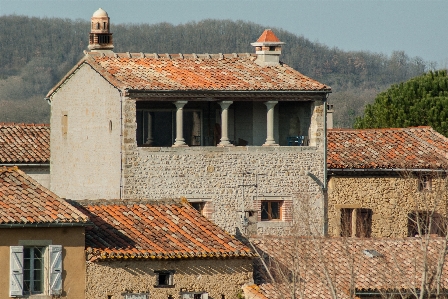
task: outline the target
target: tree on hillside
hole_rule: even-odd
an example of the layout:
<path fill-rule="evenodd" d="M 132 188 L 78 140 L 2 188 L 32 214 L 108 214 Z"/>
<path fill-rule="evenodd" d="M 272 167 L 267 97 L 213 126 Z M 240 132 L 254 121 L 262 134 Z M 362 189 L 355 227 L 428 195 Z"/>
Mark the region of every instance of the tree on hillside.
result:
<path fill-rule="evenodd" d="M 446 69 L 439 71 L 432 71 L 403 83 L 397 85 L 393 85 L 387 90 L 379 94 L 376 98 L 374 103 L 367 105 L 363 116 L 356 119 L 354 126 L 356 128 L 378 128 L 393 127 L 430 126 L 443 135 L 448 136 L 448 77 Z"/>

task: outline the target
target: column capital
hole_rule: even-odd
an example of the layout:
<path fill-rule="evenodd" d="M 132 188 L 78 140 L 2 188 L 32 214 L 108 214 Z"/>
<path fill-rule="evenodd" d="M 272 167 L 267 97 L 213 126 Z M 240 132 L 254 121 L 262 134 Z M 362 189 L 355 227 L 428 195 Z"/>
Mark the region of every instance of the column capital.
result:
<path fill-rule="evenodd" d="M 219 102 L 218 102 L 221 107 L 221 109 L 225 109 L 229 108 L 230 105 L 233 104 L 233 101 L 221 101 Z"/>
<path fill-rule="evenodd" d="M 183 108 L 183 106 L 189 102 L 187 101 L 175 101 L 174 103 L 177 108 Z"/>
<path fill-rule="evenodd" d="M 263 103 L 269 108 L 267 109 L 274 107 L 277 103 L 278 105 L 278 101 L 268 101 Z"/>

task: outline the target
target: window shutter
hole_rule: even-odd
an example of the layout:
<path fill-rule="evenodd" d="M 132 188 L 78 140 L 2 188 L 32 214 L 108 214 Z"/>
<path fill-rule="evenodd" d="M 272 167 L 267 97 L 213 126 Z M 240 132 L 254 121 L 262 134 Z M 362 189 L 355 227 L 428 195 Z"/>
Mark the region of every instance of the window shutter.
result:
<path fill-rule="evenodd" d="M 50 266 L 49 281 L 50 285 L 49 289 L 50 291 L 50 295 L 60 295 L 62 292 L 62 245 L 49 245 L 49 252 Z"/>
<path fill-rule="evenodd" d="M 203 292 L 202 297 L 201 299 L 208 299 L 208 293 L 204 293 Z"/>
<path fill-rule="evenodd" d="M 23 246 L 11 246 L 10 249 L 10 296 L 23 296 Z"/>

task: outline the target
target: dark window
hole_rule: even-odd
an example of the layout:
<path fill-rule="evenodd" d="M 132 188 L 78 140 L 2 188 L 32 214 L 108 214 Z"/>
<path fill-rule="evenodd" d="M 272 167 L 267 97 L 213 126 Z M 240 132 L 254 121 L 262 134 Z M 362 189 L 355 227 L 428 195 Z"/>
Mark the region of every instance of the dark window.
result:
<path fill-rule="evenodd" d="M 370 209 L 361 208 L 357 209 L 349 208 L 341 208 L 341 237 L 350 237 L 354 236 L 359 237 L 371 237 L 372 223 L 372 219 L 373 211 Z M 354 235 L 353 232 L 353 221 L 356 221 L 355 226 L 356 230 Z M 357 217 L 355 219 L 353 217 Z"/>
<path fill-rule="evenodd" d="M 446 236 L 446 218 L 439 214 L 434 212 L 426 211 L 416 211 L 408 214 L 408 236 L 413 237 L 428 234 L 435 234 L 441 236 Z"/>
<path fill-rule="evenodd" d="M 359 237 L 371 237 L 372 221 L 372 217 L 373 211 L 370 209 L 357 209 L 356 212 L 356 236 Z"/>
<path fill-rule="evenodd" d="M 281 220 L 281 211 L 282 201 L 262 201 L 261 204 L 261 219 L 262 221 L 271 220 Z"/>
<path fill-rule="evenodd" d="M 24 247 L 24 263 L 23 272 L 24 292 L 27 294 L 38 294 L 43 292 L 44 268 L 43 261 L 43 257 L 44 247 Z"/>
<path fill-rule="evenodd" d="M 432 181 L 430 177 L 428 176 L 423 176 L 418 179 L 418 190 L 421 191 L 431 191 L 432 185 Z"/>
<path fill-rule="evenodd" d="M 174 271 L 155 271 L 155 273 L 157 276 L 156 284 L 155 287 L 173 287 L 174 285 L 173 279 L 174 273 Z"/>
<path fill-rule="evenodd" d="M 341 237 L 351 237 L 352 235 L 352 219 L 353 209 L 349 208 L 342 208 L 341 211 Z"/>
<path fill-rule="evenodd" d="M 203 211 L 205 206 L 205 203 L 203 202 L 192 202 L 191 204 L 193 208 L 200 212 L 201 215 L 203 215 Z"/>

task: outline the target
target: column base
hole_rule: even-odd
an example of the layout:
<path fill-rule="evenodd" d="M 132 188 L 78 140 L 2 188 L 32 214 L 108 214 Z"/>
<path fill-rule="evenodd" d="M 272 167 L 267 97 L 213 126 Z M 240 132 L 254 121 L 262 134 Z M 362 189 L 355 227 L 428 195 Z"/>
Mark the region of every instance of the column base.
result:
<path fill-rule="evenodd" d="M 230 143 L 221 143 L 217 144 L 217 147 L 233 147 L 234 145 L 229 142 Z"/>
<path fill-rule="evenodd" d="M 190 147 L 188 145 L 184 143 L 185 144 L 173 144 L 172 147 Z"/>
<path fill-rule="evenodd" d="M 266 143 L 261 146 L 279 146 L 279 144 L 273 143 Z"/>

